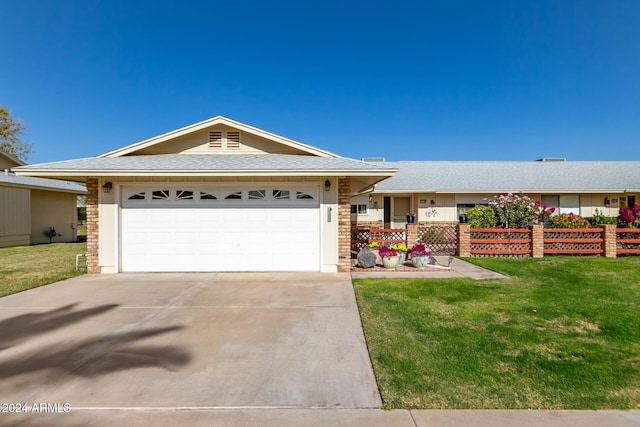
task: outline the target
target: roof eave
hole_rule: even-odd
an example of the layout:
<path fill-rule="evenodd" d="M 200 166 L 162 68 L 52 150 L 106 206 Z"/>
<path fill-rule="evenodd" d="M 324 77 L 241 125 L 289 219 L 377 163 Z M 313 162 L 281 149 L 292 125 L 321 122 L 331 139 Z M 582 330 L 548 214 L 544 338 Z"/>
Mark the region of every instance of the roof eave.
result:
<path fill-rule="evenodd" d="M 592 193 L 596 194 L 636 192 L 640 190 L 626 189 L 526 189 L 522 190 L 506 189 L 484 189 L 480 190 L 476 189 L 457 189 L 453 190 L 449 189 L 445 190 L 429 189 L 377 189 L 372 192 L 379 194 L 427 193 L 446 194 L 504 194 L 511 193 L 515 194 L 526 193 L 560 194 Z"/>
<path fill-rule="evenodd" d="M 103 177 L 130 176 L 152 176 L 156 177 L 161 176 L 165 177 L 178 176 L 377 176 L 383 178 L 392 177 L 396 170 L 364 169 L 287 169 L 220 170 L 132 170 L 128 169 L 114 170 L 84 170 L 80 169 L 68 170 L 34 169 L 22 169 L 16 171 L 16 175 L 49 178 L 72 177 L 85 177 L 90 176 Z"/>
<path fill-rule="evenodd" d="M 87 193 L 86 189 L 67 189 L 56 187 L 52 187 L 44 185 L 30 184 L 22 183 L 10 182 L 0 181 L 0 186 L 19 188 L 47 191 L 59 192 L 75 194 L 85 194 Z"/>

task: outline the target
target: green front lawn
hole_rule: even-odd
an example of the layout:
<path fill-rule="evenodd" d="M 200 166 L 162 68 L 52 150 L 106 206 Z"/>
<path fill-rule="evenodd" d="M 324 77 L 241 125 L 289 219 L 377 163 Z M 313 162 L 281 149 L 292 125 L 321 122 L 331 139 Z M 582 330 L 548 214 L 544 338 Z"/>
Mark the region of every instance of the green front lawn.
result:
<path fill-rule="evenodd" d="M 85 270 L 75 271 L 75 254 L 86 253 L 86 243 L 55 243 L 41 245 L 4 248 L 0 248 L 0 297 L 48 284 L 75 276 L 84 274 Z M 82 267 L 86 266 L 84 258 L 80 258 Z"/>
<path fill-rule="evenodd" d="M 542 259 L 475 258 L 468 261 L 511 276 L 509 280 L 476 281 L 469 279 L 355 279 L 354 285 L 375 373 L 386 408 L 570 408 L 581 409 L 614 408 L 619 409 L 640 408 L 640 257 L 609 259 L 593 257 L 547 257 Z"/>

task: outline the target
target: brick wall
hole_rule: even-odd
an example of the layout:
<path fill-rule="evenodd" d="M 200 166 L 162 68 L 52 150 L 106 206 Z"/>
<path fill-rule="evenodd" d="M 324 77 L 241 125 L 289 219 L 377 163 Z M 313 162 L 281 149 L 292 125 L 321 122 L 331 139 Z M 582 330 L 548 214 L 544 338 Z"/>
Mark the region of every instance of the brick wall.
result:
<path fill-rule="evenodd" d="M 351 222 L 350 203 L 351 199 L 350 192 L 350 177 L 338 178 L 338 272 L 349 272 L 351 269 L 351 255 L 350 251 L 351 237 Z"/>
<path fill-rule="evenodd" d="M 86 215 L 87 233 L 87 271 L 91 274 L 100 273 L 99 260 L 99 220 L 98 216 L 99 196 L 99 178 L 88 177 L 86 181 L 87 193 Z"/>
<path fill-rule="evenodd" d="M 418 228 L 418 224 L 414 223 L 407 223 L 406 226 L 406 241 L 407 249 L 409 249 L 415 245 L 416 245 L 419 237 Z"/>

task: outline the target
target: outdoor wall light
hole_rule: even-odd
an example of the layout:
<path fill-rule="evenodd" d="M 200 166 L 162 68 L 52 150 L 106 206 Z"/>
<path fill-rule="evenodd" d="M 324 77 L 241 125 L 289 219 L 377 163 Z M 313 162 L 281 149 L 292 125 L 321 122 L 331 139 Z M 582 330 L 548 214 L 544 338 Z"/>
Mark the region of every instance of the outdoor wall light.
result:
<path fill-rule="evenodd" d="M 432 205 L 433 207 L 436 203 L 436 201 L 432 199 L 433 200 L 430 200 L 431 207 Z"/>
<path fill-rule="evenodd" d="M 330 191 L 331 185 L 331 184 L 330 180 L 327 179 L 324 184 L 325 190 L 326 191 Z"/>
<path fill-rule="evenodd" d="M 104 193 L 110 193 L 113 186 L 111 182 L 109 181 L 108 181 L 104 183 L 102 187 Z"/>

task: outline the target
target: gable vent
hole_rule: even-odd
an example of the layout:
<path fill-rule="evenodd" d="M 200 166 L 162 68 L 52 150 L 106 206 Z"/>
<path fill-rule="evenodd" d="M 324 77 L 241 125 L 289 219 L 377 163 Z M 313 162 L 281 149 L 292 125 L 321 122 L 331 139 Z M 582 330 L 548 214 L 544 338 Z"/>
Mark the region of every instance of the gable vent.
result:
<path fill-rule="evenodd" d="M 238 131 L 227 131 L 227 149 L 239 149 L 240 147 L 240 132 Z"/>
<path fill-rule="evenodd" d="M 223 135 L 222 131 L 209 131 L 209 148 L 212 149 L 222 149 L 223 143 Z"/>

